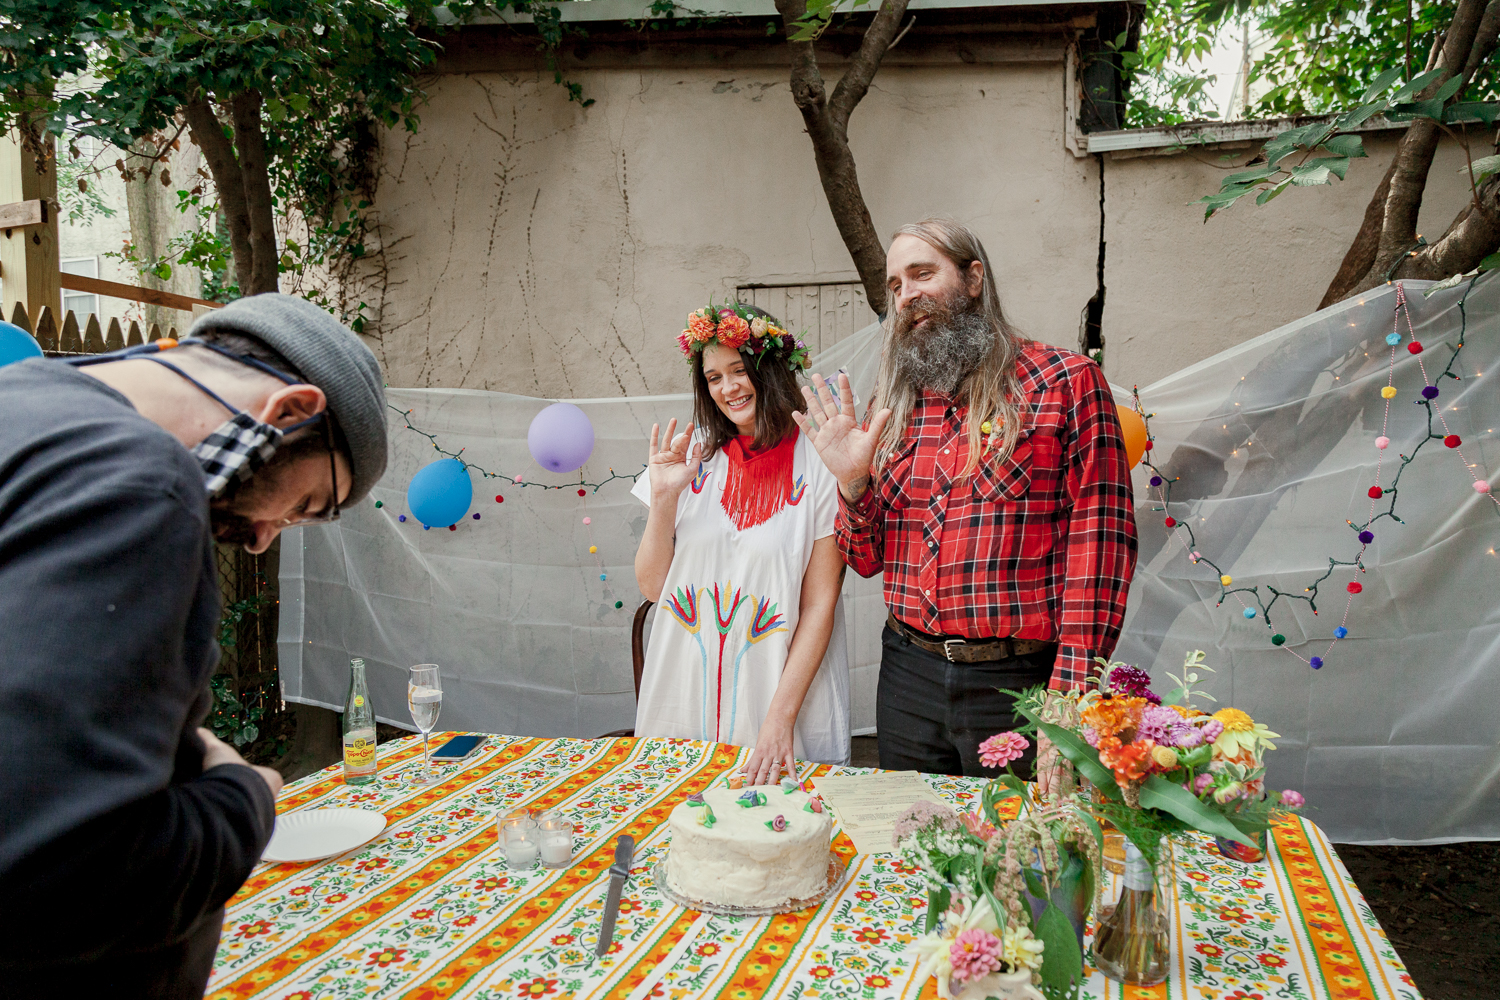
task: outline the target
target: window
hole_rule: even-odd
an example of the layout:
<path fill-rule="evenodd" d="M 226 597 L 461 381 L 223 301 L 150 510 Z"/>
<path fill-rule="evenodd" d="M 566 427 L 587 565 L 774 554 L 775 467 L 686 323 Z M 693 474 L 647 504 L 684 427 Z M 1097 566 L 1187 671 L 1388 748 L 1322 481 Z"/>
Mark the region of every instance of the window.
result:
<path fill-rule="evenodd" d="M 737 301 L 759 307 L 778 319 L 789 332 L 802 337 L 814 355 L 874 322 L 877 318 L 867 303 L 863 285 L 857 282 L 787 285 L 749 284 L 737 287 Z"/>
<path fill-rule="evenodd" d="M 85 323 L 88 316 L 98 312 L 98 298 L 96 294 L 63 289 L 62 294 L 62 305 L 64 316 L 70 311 L 74 313 L 80 327 Z M 62 260 L 59 268 L 64 273 L 98 279 L 98 257 L 84 257 Z"/>

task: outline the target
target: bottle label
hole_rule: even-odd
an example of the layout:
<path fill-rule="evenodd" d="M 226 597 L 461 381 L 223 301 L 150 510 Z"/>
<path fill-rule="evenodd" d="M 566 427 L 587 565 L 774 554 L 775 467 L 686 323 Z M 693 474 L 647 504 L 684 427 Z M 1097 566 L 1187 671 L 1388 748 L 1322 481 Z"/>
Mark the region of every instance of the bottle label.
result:
<path fill-rule="evenodd" d="M 344 744 L 344 763 L 350 768 L 364 768 L 374 766 L 376 759 L 376 741 L 363 736 L 356 737 L 346 737 Z"/>
<path fill-rule="evenodd" d="M 354 699 L 354 703 L 355 707 L 362 707 L 365 703 L 365 698 L 361 695 L 356 695 Z"/>

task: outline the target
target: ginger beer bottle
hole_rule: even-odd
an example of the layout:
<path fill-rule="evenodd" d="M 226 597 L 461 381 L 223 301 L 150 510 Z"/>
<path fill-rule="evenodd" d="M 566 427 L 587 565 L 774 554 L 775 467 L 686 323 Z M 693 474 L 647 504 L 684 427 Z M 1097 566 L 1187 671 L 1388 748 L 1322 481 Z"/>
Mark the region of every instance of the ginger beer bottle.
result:
<path fill-rule="evenodd" d="M 365 674 L 365 662 L 360 658 L 352 658 L 351 663 L 351 681 L 343 717 L 343 756 L 344 776 L 347 784 L 363 784 L 375 780 L 377 774 L 375 717 L 369 697 Z"/>

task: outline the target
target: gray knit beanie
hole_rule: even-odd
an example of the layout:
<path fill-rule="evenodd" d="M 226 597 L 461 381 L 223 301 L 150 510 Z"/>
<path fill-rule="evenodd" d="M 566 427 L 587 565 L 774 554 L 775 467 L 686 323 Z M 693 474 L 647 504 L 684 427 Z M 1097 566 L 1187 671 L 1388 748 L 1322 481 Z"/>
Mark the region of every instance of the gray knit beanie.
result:
<path fill-rule="evenodd" d="M 353 483 L 343 506 L 351 506 L 366 497 L 385 471 L 388 455 L 386 413 L 382 373 L 375 357 L 361 339 L 322 308 L 304 299 L 280 293 L 264 293 L 239 299 L 196 320 L 187 336 L 196 336 L 213 329 L 255 338 L 285 357 L 307 382 L 321 389 L 350 449 Z"/>

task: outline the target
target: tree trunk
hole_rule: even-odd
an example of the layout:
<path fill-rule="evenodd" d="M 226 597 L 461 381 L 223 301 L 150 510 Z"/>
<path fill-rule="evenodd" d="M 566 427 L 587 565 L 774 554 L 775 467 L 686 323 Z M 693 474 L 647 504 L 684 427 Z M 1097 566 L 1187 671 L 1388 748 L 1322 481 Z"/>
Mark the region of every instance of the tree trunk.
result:
<path fill-rule="evenodd" d="M 279 270 L 265 136 L 260 123 L 261 96 L 257 91 L 232 97 L 230 104 L 234 140 L 230 140 L 207 95 L 199 94 L 181 108 L 191 130 L 193 142 L 200 148 L 212 174 L 230 239 L 234 268 L 241 296 L 277 290 Z"/>
<path fill-rule="evenodd" d="M 279 268 L 266 143 L 260 116 L 262 97 L 258 91 L 249 91 L 235 96 L 231 102 L 234 138 L 238 154 L 250 227 L 249 240 L 253 260 L 249 287 L 242 286 L 242 294 L 249 295 L 277 291 Z"/>
<path fill-rule="evenodd" d="M 896 37 L 908 0 L 883 0 L 855 55 L 829 97 L 812 42 L 788 42 L 792 52 L 791 91 L 813 145 L 815 163 L 834 220 L 864 286 L 870 308 L 881 316 L 886 312 L 885 253 L 860 189 L 855 161 L 848 144 L 848 119 L 867 91 L 884 55 Z M 806 13 L 806 0 L 775 0 L 789 36 L 797 30 L 797 23 Z"/>
<path fill-rule="evenodd" d="M 1371 198 L 1361 227 L 1320 304 L 1320 309 L 1392 278 L 1444 277 L 1473 269 L 1488 254 L 1500 248 L 1500 228 L 1494 211 L 1495 187 L 1486 183 L 1437 242 L 1418 247 L 1416 226 L 1428 176 L 1442 131 L 1431 119 L 1416 119 L 1408 127 L 1384 180 Z M 1452 22 L 1435 47 L 1429 67 L 1446 71 L 1414 99 L 1427 99 L 1457 72 L 1467 82 L 1495 49 L 1500 33 L 1500 0 L 1460 0 Z M 1451 100 L 1458 101 L 1463 95 L 1462 89 Z"/>

